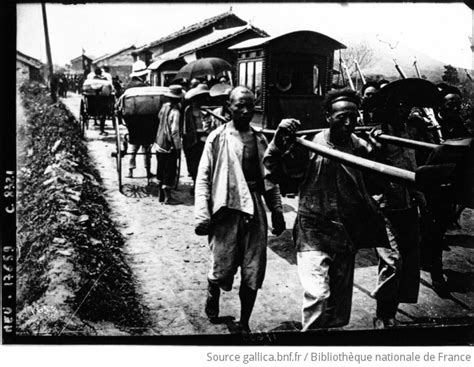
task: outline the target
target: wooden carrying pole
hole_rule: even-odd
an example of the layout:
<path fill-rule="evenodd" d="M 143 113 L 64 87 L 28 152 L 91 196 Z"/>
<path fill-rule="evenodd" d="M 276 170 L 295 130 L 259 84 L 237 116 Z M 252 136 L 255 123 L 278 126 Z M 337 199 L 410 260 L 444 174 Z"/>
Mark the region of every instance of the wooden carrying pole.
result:
<path fill-rule="evenodd" d="M 54 82 L 53 67 L 49 37 L 47 18 L 46 12 L 45 3 L 41 3 L 43 19 L 45 38 L 47 58 L 48 59 L 49 75 L 50 85 L 51 97 L 54 103 L 55 101 L 56 103 L 56 87 Z"/>
<path fill-rule="evenodd" d="M 356 156 L 348 153 L 342 152 L 304 139 L 299 136 L 314 134 L 321 132 L 326 129 L 313 129 L 309 130 L 300 130 L 295 133 L 296 142 L 316 153 L 349 166 L 374 173 L 384 176 L 390 180 L 408 186 L 416 186 L 416 173 Z M 448 145 L 458 149 L 462 149 L 466 152 L 467 166 L 467 171 L 462 179 L 467 194 L 461 194 L 462 198 L 458 200 L 468 207 L 474 207 L 473 183 L 474 179 L 474 154 L 469 153 L 469 148 L 472 153 L 471 143 L 471 139 L 462 139 L 461 141 L 455 140 L 453 142 L 447 141 L 444 145 Z M 430 150 L 440 146 L 439 144 L 435 144 L 414 140 L 397 137 L 385 134 L 375 135 L 375 139 L 390 144 L 402 146 L 414 149 L 423 149 Z M 355 131 L 368 131 L 373 130 L 373 126 L 358 126 Z M 226 121 L 222 116 L 218 115 L 207 109 L 204 109 L 211 114 L 225 123 Z M 261 132 L 268 134 L 274 134 L 277 130 L 269 129 L 262 129 Z"/>
<path fill-rule="evenodd" d="M 375 139 L 383 142 L 399 146 L 416 149 L 433 149 L 439 146 L 439 144 L 428 143 L 426 142 L 398 137 L 386 134 L 380 134 L 374 137 Z M 321 129 L 300 130 L 295 132 L 295 136 L 299 136 L 316 134 L 322 132 L 328 128 L 319 128 Z M 355 128 L 355 132 L 364 132 L 371 131 L 378 126 L 358 126 Z M 262 129 L 261 131 L 266 134 L 274 134 L 277 130 L 269 129 Z"/>
<path fill-rule="evenodd" d="M 316 134 L 321 132 L 327 130 L 327 128 L 318 128 L 320 129 L 316 129 L 300 130 L 295 132 L 295 136 L 300 136 Z M 375 126 L 357 126 L 355 129 L 356 132 L 369 131 L 373 130 Z M 262 129 L 261 131 L 266 134 L 275 134 L 276 130 L 272 129 Z"/>
<path fill-rule="evenodd" d="M 296 137 L 296 141 L 301 145 L 317 153 L 340 162 L 360 169 L 367 170 L 387 176 L 389 176 L 391 180 L 408 185 L 415 185 L 415 173 L 366 159 L 323 146 L 323 145 L 311 142 L 300 137 Z M 298 136 L 321 132 L 326 129 L 313 129 L 311 130 L 305 130 L 299 131 L 294 134 Z M 204 107 L 205 111 L 224 122 L 227 122 L 223 117 L 216 114 Z M 274 134 L 276 130 L 268 129 L 262 129 L 262 133 Z M 364 130 L 372 130 L 374 127 L 360 127 Z"/>
<path fill-rule="evenodd" d="M 341 163 L 355 168 L 380 174 L 387 177 L 392 181 L 400 183 L 409 186 L 414 186 L 416 183 L 415 176 L 415 172 L 410 171 L 373 161 L 334 149 L 297 137 L 296 142 L 301 145 L 316 153 Z"/>

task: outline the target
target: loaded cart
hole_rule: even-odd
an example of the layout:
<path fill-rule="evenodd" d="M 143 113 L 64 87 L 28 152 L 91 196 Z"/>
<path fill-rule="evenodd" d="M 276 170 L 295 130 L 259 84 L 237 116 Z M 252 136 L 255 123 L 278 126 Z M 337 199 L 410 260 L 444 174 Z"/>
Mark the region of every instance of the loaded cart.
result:
<path fill-rule="evenodd" d="M 107 80 L 95 79 L 85 80 L 82 89 L 82 97 L 80 105 L 80 123 L 82 134 L 84 134 L 85 130 L 89 128 L 89 120 L 94 118 L 94 122 L 101 118 L 112 121 L 113 125 L 116 125 L 115 116 L 115 111 L 114 107 L 115 103 L 115 97 L 113 85 Z"/>
<path fill-rule="evenodd" d="M 117 102 L 116 109 L 119 116 L 126 126 L 128 133 L 121 137 L 120 130 L 118 124 L 115 125 L 116 133 L 116 151 L 111 154 L 116 158 L 116 162 L 119 186 L 119 191 L 122 192 L 122 158 L 133 153 L 129 151 L 129 144 L 133 145 L 148 146 L 152 145 L 155 141 L 159 123 L 158 114 L 165 99 L 164 94 L 168 91 L 168 87 L 134 87 L 126 90 Z M 151 152 L 135 153 L 134 154 L 141 155 L 151 154 Z"/>

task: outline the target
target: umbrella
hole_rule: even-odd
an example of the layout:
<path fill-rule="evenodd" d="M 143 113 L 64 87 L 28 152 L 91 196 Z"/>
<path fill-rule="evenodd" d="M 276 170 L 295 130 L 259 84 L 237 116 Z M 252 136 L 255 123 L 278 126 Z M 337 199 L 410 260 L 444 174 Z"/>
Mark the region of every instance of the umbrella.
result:
<path fill-rule="evenodd" d="M 226 61 L 220 58 L 211 57 L 213 58 L 204 58 L 193 61 L 186 65 L 181 68 L 176 75 L 174 80 L 178 80 L 185 79 L 189 80 L 193 78 L 197 78 L 206 76 L 210 75 L 216 77 L 220 74 L 225 71 L 230 71 L 232 68 L 230 64 Z"/>
<path fill-rule="evenodd" d="M 440 101 L 440 93 L 436 85 L 426 80 L 417 78 L 408 78 L 404 79 L 400 79 L 390 83 L 381 88 L 376 97 L 379 103 L 381 102 L 385 102 L 393 97 L 397 97 L 401 98 L 415 106 L 424 107 L 432 107 L 437 105 Z"/>

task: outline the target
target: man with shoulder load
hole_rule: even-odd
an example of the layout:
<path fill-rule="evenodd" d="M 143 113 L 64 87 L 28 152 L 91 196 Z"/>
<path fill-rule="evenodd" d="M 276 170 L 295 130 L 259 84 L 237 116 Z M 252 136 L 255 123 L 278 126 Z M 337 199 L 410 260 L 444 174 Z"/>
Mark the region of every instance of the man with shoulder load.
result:
<path fill-rule="evenodd" d="M 398 245 L 395 257 L 393 249 L 377 248 L 377 252 L 379 259 L 379 276 L 388 279 L 383 284 L 379 284 L 372 294 L 377 300 L 377 316 L 374 322 L 374 328 L 384 328 L 397 326 L 396 314 L 400 303 L 417 303 L 420 285 L 420 213 L 422 219 L 429 215 L 425 193 L 419 190 L 419 185 L 412 187 L 384 179 L 379 179 L 379 204 L 392 229 L 392 235 Z M 378 95 L 378 102 L 382 116 L 381 132 L 388 135 L 413 140 L 422 135 L 426 122 L 416 111 L 420 111 L 420 107 L 426 107 L 435 105 L 439 97 L 435 86 L 426 80 L 415 78 L 407 78 L 390 83 L 381 89 Z M 378 160 L 388 165 L 417 173 L 417 184 L 419 170 L 425 163 L 426 158 L 421 156 L 417 151 L 409 147 L 392 144 L 382 143 L 378 153 Z M 430 186 L 435 187 L 438 179 L 442 179 L 443 173 L 441 169 L 436 176 L 432 178 Z"/>
<path fill-rule="evenodd" d="M 267 178 L 276 183 L 288 175 L 299 182 L 299 199 L 298 212 L 293 232 L 297 254 L 298 272 L 304 291 L 302 311 L 302 331 L 319 328 L 338 327 L 348 324 L 350 319 L 355 261 L 355 256 L 358 249 L 368 247 L 390 247 L 386 227 L 386 222 L 376 203 L 369 194 L 360 171 L 337 161 L 309 151 L 294 142 L 294 134 L 300 125 L 299 121 L 292 119 L 285 119 L 280 122 L 274 137 L 265 153 L 264 164 L 269 173 Z M 353 134 L 359 113 L 360 100 L 356 92 L 349 89 L 331 90 L 327 95 L 324 104 L 325 116 L 330 128 L 314 136 L 313 142 L 340 151 L 360 156 L 365 156 L 372 152 L 372 146 Z"/>
<path fill-rule="evenodd" d="M 444 236 L 450 224 L 456 221 L 464 207 L 456 205 L 453 199 L 455 195 L 453 187 L 443 187 L 436 190 L 429 191 L 425 194 L 427 205 L 427 211 L 429 215 L 423 223 L 422 230 L 422 265 L 424 269 L 430 271 L 433 289 L 442 297 L 449 297 L 450 291 L 448 284 L 444 278 L 442 255 L 446 248 Z M 437 85 L 440 92 L 440 102 L 436 109 L 436 118 L 440 126 L 443 140 L 450 139 L 455 139 L 468 138 L 472 136 L 463 121 L 460 114 L 461 110 L 461 93 L 458 88 L 443 83 Z"/>
<path fill-rule="evenodd" d="M 89 88 L 93 90 L 96 96 L 96 107 L 99 113 L 99 127 L 100 131 L 99 135 L 107 135 L 107 132 L 105 130 L 105 122 L 109 107 L 109 98 L 113 92 L 113 88 L 112 84 L 108 81 L 102 73 L 101 68 L 97 67 L 93 71 L 94 75 L 92 77 L 88 76 L 88 80 L 84 84 L 83 88 Z"/>
<path fill-rule="evenodd" d="M 232 120 L 211 132 L 206 141 L 197 174 L 195 196 L 195 234 L 208 236 L 211 249 L 211 262 L 208 278 L 207 298 L 204 311 L 212 323 L 218 319 L 220 290 L 231 291 L 234 277 L 240 265 L 241 271 L 241 283 L 239 293 L 241 308 L 239 326 L 244 333 L 250 332 L 249 321 L 256 298 L 258 289 L 262 286 L 266 266 L 267 220 L 262 200 L 263 195 L 271 214 L 274 235 L 280 235 L 285 229 L 279 186 L 265 179 L 266 172 L 262 162 L 267 143 L 263 134 L 253 129 L 250 125 L 254 109 L 254 94 L 246 87 L 237 87 L 230 93 L 229 108 Z"/>
<path fill-rule="evenodd" d="M 129 172 L 127 177 L 132 178 L 134 169 L 136 168 L 136 156 L 140 148 L 142 146 L 145 153 L 145 166 L 148 179 L 152 176 L 150 171 L 151 161 L 151 153 L 152 143 L 148 144 L 136 144 L 132 141 L 129 142 L 131 155 L 129 162 Z M 130 75 L 131 81 L 126 85 L 125 90 L 133 88 L 144 87 L 149 86 L 146 82 L 146 77 L 149 72 L 144 61 L 138 60 L 132 65 L 132 72 Z M 139 124 L 143 116 L 128 116 L 125 118 L 126 124 Z M 120 124 L 123 117 L 119 108 L 118 118 Z M 120 101 L 118 103 L 119 106 Z"/>

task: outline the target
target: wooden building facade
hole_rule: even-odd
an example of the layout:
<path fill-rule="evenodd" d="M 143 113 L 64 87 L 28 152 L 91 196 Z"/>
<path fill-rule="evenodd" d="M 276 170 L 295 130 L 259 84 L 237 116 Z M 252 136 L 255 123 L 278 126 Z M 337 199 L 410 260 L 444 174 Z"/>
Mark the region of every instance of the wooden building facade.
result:
<path fill-rule="evenodd" d="M 42 81 L 41 69 L 43 65 L 41 61 L 37 59 L 27 55 L 17 50 L 16 53 L 16 75 L 17 83 L 22 83 L 26 81 Z"/>

